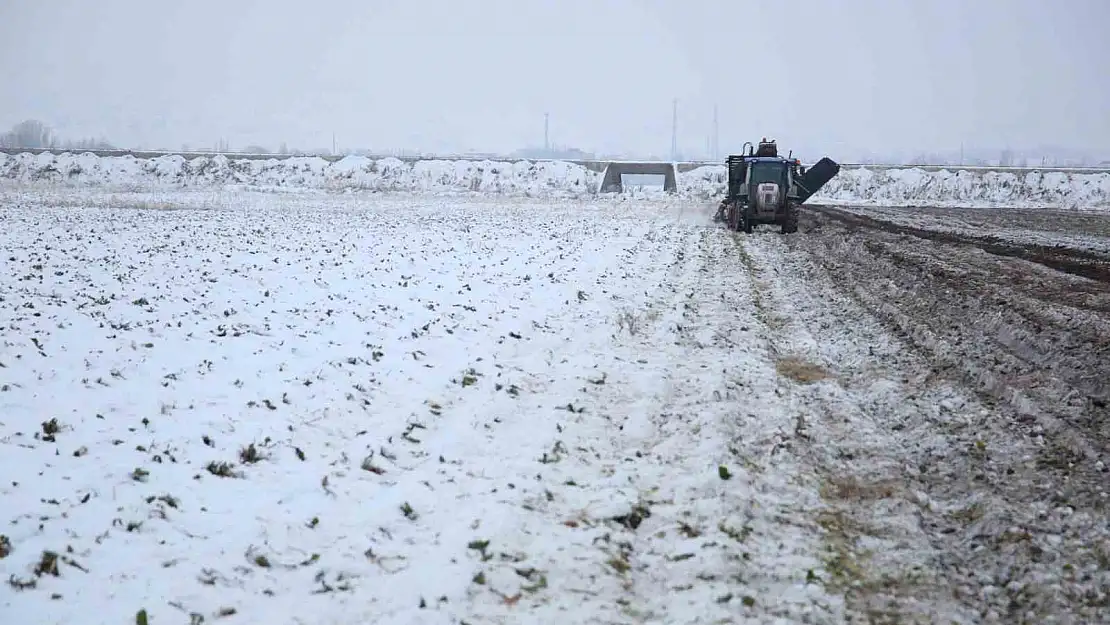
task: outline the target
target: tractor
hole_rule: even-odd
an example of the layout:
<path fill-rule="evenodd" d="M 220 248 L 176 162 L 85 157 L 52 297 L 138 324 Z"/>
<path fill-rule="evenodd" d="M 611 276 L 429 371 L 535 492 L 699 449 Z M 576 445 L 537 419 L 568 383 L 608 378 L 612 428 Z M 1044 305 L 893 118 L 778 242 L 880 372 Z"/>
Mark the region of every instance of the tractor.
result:
<path fill-rule="evenodd" d="M 729 229 L 751 233 L 758 224 L 775 224 L 780 226 L 782 234 L 797 232 L 798 207 L 840 172 L 840 165 L 828 158 L 823 158 L 807 170 L 797 159 L 779 156 L 776 141 L 763 138 L 757 147 L 746 141 L 741 154 L 729 155 L 726 160 L 728 179 L 726 194 L 718 208 L 714 221 L 726 223 Z"/>

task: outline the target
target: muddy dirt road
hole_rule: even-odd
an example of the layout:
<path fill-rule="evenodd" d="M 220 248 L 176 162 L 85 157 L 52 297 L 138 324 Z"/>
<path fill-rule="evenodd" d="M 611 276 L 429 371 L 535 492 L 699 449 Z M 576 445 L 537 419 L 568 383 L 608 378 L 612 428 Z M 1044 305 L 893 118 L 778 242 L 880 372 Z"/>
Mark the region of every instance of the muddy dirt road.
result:
<path fill-rule="evenodd" d="M 1107 516 L 1110 371 L 1110 219 L 1088 214 L 835 208 L 817 206 L 805 211 L 798 236 L 783 237 L 768 227 L 741 241 L 764 285 L 766 314 L 781 318 L 780 342 L 797 352 L 808 344 L 811 358 L 838 378 L 842 393 L 864 408 L 864 415 L 846 415 L 824 388 L 826 410 L 816 417 L 830 438 L 808 448 L 826 476 L 824 526 L 830 550 L 839 554 L 847 614 L 875 622 L 1093 623 L 1110 621 L 1110 545 Z M 823 346 L 855 344 L 854 351 L 821 354 Z M 859 397 L 871 393 L 879 397 L 873 404 Z"/>

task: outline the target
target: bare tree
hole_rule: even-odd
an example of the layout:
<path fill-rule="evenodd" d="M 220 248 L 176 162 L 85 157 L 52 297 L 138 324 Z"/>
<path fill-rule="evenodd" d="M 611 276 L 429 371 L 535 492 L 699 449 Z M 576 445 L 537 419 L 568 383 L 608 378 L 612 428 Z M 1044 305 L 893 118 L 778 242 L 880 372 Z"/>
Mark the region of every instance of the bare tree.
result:
<path fill-rule="evenodd" d="M 68 140 L 61 142 L 61 148 L 68 150 L 113 150 L 117 148 L 104 138 L 90 138 L 92 137 L 75 140 Z"/>
<path fill-rule="evenodd" d="M 43 122 L 36 120 L 26 120 L 14 126 L 7 134 L 3 136 L 2 141 L 5 147 L 32 148 L 30 149 L 56 147 L 57 139 L 51 130 Z"/>

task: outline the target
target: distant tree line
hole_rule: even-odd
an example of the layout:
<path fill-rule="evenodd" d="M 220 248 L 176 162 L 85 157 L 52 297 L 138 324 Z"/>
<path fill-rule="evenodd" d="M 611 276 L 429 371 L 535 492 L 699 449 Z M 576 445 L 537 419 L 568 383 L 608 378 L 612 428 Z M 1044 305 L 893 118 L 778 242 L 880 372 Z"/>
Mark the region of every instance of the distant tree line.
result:
<path fill-rule="evenodd" d="M 104 139 L 94 138 L 73 139 L 61 140 L 47 125 L 40 121 L 31 119 L 21 122 L 12 127 L 9 131 L 0 135 L 0 147 L 11 148 L 46 149 L 68 149 L 103 150 L 116 149 L 114 145 Z"/>
<path fill-rule="evenodd" d="M 1056 153 L 1052 150 L 1030 154 L 1018 152 L 1008 148 L 997 153 L 981 150 L 962 149 L 958 151 L 919 153 L 907 158 L 884 158 L 877 156 L 864 157 L 859 162 L 863 164 L 893 164 L 900 161 L 909 165 L 990 166 L 1034 166 L 1093 165 L 1103 159 L 1072 153 Z M 0 148 L 50 149 L 59 150 L 115 150 L 120 148 L 104 138 L 61 139 L 50 127 L 35 118 L 15 124 L 9 131 L 0 134 Z M 186 145 L 180 146 L 183 152 L 214 150 L 223 153 L 270 154 L 296 155 L 347 154 L 374 156 L 436 156 L 419 151 L 400 149 L 349 149 L 339 150 L 335 144 L 329 149 L 308 150 L 292 148 L 282 141 L 276 150 L 264 145 L 249 145 L 233 150 L 229 140 L 222 138 L 204 147 Z M 524 147 L 507 156 L 511 158 L 544 158 L 578 160 L 609 159 L 665 160 L 653 155 L 608 154 L 599 155 L 570 146 L 549 145 L 548 147 Z M 483 154 L 471 152 L 470 155 L 502 158 L 507 155 Z M 166 147 L 155 151 L 172 151 Z"/>

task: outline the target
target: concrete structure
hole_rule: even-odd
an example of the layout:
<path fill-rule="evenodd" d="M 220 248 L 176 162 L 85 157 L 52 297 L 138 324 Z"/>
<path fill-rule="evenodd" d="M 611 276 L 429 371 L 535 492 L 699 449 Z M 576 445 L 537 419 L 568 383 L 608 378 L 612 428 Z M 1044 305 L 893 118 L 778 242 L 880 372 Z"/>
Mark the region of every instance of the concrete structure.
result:
<path fill-rule="evenodd" d="M 598 191 L 604 193 L 614 192 L 619 193 L 623 191 L 623 183 L 622 178 L 623 174 L 642 175 L 662 175 L 664 179 L 664 192 L 677 192 L 676 171 L 675 163 L 663 162 L 619 162 L 615 161 L 607 164 L 604 170 L 603 178 Z"/>

